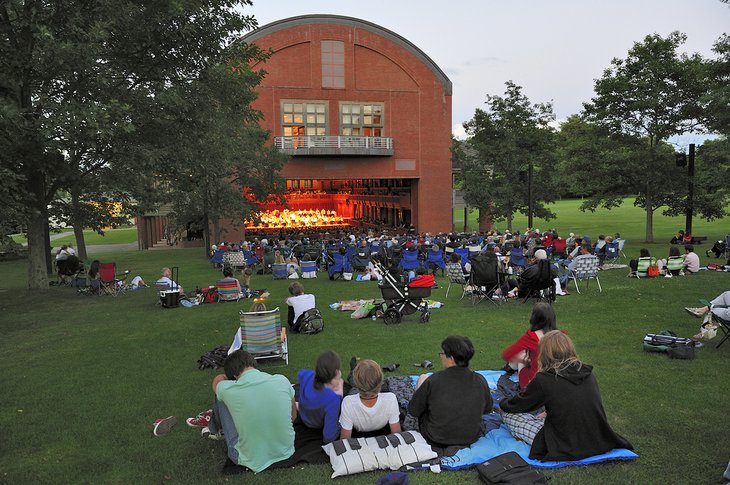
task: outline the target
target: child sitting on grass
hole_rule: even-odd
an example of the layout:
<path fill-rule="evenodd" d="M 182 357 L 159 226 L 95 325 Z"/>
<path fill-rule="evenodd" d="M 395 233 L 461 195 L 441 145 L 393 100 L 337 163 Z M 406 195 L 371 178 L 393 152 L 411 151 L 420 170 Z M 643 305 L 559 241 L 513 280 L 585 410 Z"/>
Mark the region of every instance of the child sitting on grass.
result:
<path fill-rule="evenodd" d="M 375 436 L 384 434 L 401 432 L 399 408 L 396 396 L 391 392 L 380 393 L 383 381 L 383 373 L 380 365 L 372 360 L 361 360 L 352 372 L 353 382 L 359 393 L 355 395 L 348 395 L 343 399 L 339 422 L 341 426 L 340 439 L 347 439 L 353 436 L 353 430 L 357 436 Z"/>

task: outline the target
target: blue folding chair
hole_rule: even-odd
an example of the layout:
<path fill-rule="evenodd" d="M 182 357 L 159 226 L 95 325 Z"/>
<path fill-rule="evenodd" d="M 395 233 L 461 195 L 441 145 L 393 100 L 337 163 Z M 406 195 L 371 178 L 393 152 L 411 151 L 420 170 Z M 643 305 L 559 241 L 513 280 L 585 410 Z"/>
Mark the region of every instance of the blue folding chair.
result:
<path fill-rule="evenodd" d="M 454 252 L 460 256 L 461 260 L 462 267 L 464 267 L 469 261 L 470 255 L 469 253 L 469 249 L 464 247 L 459 247 L 454 249 Z"/>
<path fill-rule="evenodd" d="M 433 247 L 426 253 L 426 264 L 429 269 L 433 269 L 435 274 L 436 269 L 440 267 L 443 277 L 446 265 L 444 259 L 442 250 L 440 248 L 434 252 Z"/>
<path fill-rule="evenodd" d="M 421 262 L 418 258 L 418 250 L 404 250 L 400 264 L 401 269 L 408 271 L 417 269 L 417 268 L 421 267 Z"/>
<path fill-rule="evenodd" d="M 225 252 L 222 250 L 215 250 L 214 254 L 210 260 L 211 263 L 217 268 L 223 265 L 224 261 L 224 256 Z"/>
<path fill-rule="evenodd" d="M 346 272 L 350 273 L 352 270 L 347 254 L 343 254 L 336 252 L 331 255 L 327 270 L 330 279 L 334 279 L 337 277 L 342 276 Z"/>
<path fill-rule="evenodd" d="M 524 255 L 523 248 L 521 247 L 513 247 L 510 252 L 510 264 L 514 269 L 518 269 L 517 274 L 524 270 L 527 264 L 527 259 Z"/>
<path fill-rule="evenodd" d="M 605 255 L 604 262 L 613 263 L 619 260 L 620 254 L 619 244 L 616 240 L 606 244 L 605 249 Z"/>
<path fill-rule="evenodd" d="M 273 279 L 287 279 L 288 275 L 287 269 L 287 265 L 284 263 L 273 263 L 271 269 L 272 267 L 272 275 Z"/>

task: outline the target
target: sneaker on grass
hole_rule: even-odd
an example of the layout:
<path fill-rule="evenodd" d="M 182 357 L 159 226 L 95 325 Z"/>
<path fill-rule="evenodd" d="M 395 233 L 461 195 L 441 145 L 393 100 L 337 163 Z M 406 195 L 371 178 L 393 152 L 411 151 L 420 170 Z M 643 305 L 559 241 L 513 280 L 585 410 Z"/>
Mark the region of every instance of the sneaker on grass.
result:
<path fill-rule="evenodd" d="M 161 436 L 169 433 L 172 428 L 176 425 L 177 421 L 174 416 L 168 416 L 167 418 L 163 418 L 157 419 L 154 423 L 153 434 L 156 436 Z"/>
<path fill-rule="evenodd" d="M 224 439 L 224 435 L 222 431 L 219 431 L 213 434 L 207 426 L 201 429 L 201 436 L 206 437 L 212 440 L 219 441 Z"/>
<path fill-rule="evenodd" d="M 185 423 L 189 426 L 194 427 L 207 427 L 211 419 L 212 413 L 212 408 L 199 414 L 195 417 L 187 418 Z"/>

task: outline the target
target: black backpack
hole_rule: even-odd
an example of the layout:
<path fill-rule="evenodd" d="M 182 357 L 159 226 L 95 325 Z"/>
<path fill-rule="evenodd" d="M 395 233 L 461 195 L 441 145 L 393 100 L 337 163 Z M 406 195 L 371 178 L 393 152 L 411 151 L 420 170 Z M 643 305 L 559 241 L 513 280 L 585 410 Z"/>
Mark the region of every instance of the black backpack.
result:
<path fill-rule="evenodd" d="M 488 460 L 481 464 L 477 465 L 477 469 L 478 475 L 482 482 L 489 484 L 511 484 L 520 485 L 543 484 L 547 483 L 548 478 L 540 471 L 529 466 L 520 455 L 515 452 L 508 452 Z"/>
<path fill-rule="evenodd" d="M 292 329 L 292 331 L 304 334 L 315 334 L 324 330 L 324 323 L 323 318 L 319 310 L 313 307 L 312 309 L 305 311 L 298 319 Z"/>

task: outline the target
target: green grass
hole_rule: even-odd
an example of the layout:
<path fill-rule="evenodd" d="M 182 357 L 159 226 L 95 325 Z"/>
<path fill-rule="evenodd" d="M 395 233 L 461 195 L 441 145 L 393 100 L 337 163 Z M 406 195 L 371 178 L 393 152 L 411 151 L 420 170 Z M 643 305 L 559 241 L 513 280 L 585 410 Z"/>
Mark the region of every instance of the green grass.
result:
<path fill-rule="evenodd" d="M 568 233 L 589 234 L 595 240 L 598 234 L 612 235 L 619 231 L 623 238 L 633 242 L 646 241 L 646 216 L 644 210 L 633 205 L 635 199 L 627 198 L 621 206 L 612 210 L 598 209 L 594 213 L 579 211 L 582 200 L 563 200 L 547 205 L 557 216 L 556 220 L 546 221 L 538 218 L 534 220 L 535 227 L 544 231 L 550 228 L 556 228 L 561 236 L 566 237 Z M 663 244 L 668 241 L 681 229 L 685 227 L 685 216 L 671 217 L 661 215 L 661 209 L 654 212 L 653 234 L 655 242 Z M 693 234 L 700 236 L 707 236 L 711 246 L 713 240 L 723 239 L 730 229 L 730 216 L 709 222 L 694 216 L 693 221 Z M 513 230 L 524 231 L 527 226 L 527 217 L 518 213 L 513 222 Z M 454 214 L 454 225 L 460 231 L 463 227 L 464 209 L 455 209 Z M 478 210 L 471 210 L 469 216 L 469 228 L 474 231 L 478 226 Z M 506 221 L 495 224 L 497 229 L 506 230 Z"/>
<path fill-rule="evenodd" d="M 103 236 L 91 230 L 84 230 L 84 236 L 86 245 L 98 245 L 115 244 L 132 243 L 137 241 L 137 228 L 134 226 L 106 230 Z M 56 248 L 70 243 L 76 245 L 76 240 L 72 233 L 60 238 L 51 240 L 51 245 Z M 24 234 L 16 234 L 11 236 L 17 243 L 26 243 L 27 240 Z M 62 232 L 73 232 L 70 228 Z"/>
<path fill-rule="evenodd" d="M 0 396 L 0 483 L 217 483 L 232 480 L 254 483 L 320 483 L 328 481 L 332 470 L 327 464 L 228 478 L 219 473 L 225 458 L 223 444 L 202 439 L 197 430 L 186 427 L 183 419 L 209 407 L 211 370 L 197 370 L 198 356 L 219 344 L 229 343 L 238 324 L 237 311 L 250 307 L 248 302 L 212 304 L 193 308 L 161 309 L 151 288 L 113 298 L 77 296 L 72 289 L 53 287 L 44 294 L 26 292 L 26 262 L 0 262 L 0 370 L 2 389 Z M 545 472 L 560 484 L 633 483 L 717 483 L 728 461 L 730 402 L 727 397 L 730 343 L 719 349 L 707 344 L 693 361 L 676 361 L 640 350 L 643 334 L 667 328 L 687 337 L 698 331 L 699 322 L 682 309 L 728 289 L 728 274 L 704 272 L 683 278 L 644 280 L 626 278 L 626 269 L 601 272 L 602 293 L 593 285 L 583 293 L 562 297 L 554 304 L 560 327 L 571 335 L 583 360 L 594 365 L 610 424 L 632 442 L 640 456 L 637 461 L 551 470 Z M 345 360 L 353 355 L 402 364 L 396 374 L 418 373 L 411 364 L 427 358 L 438 363 L 439 342 L 449 334 L 469 335 L 478 350 L 471 364 L 474 369 L 496 369 L 502 366 L 498 353 L 526 330 L 531 306 L 513 301 L 498 307 L 461 301 L 453 288 L 447 300 L 445 279 L 433 297 L 446 303 L 424 326 L 412 314 L 399 325 L 386 327 L 381 321 L 355 320 L 326 306 L 337 300 L 380 296 L 374 283 L 333 282 L 321 277 L 303 282 L 308 291 L 314 293 L 327 321 L 324 333 L 312 336 L 290 335 L 290 366 L 264 364 L 264 371 L 284 374 L 294 382 L 298 369 L 312 366 L 319 351 L 334 348 Z M 104 259 L 154 282 L 162 266 L 179 265 L 181 283 L 188 289 L 214 283 L 219 276 L 197 248 L 140 252 L 106 253 Z M 410 475 L 413 483 L 476 483 L 476 473 L 470 470 L 437 474 L 422 472 Z M 268 307 L 283 306 L 288 281 L 273 281 L 267 276 L 254 276 L 252 286 L 271 290 Z M 158 417 L 176 415 L 181 423 L 166 437 L 153 438 L 151 423 Z M 585 221 L 585 225 L 625 233 L 629 221 Z M 375 472 L 337 480 L 343 483 L 372 483 L 385 472 Z M 630 257 L 638 254 L 639 243 L 626 245 Z M 667 245 L 657 245 L 655 251 L 665 253 Z"/>

